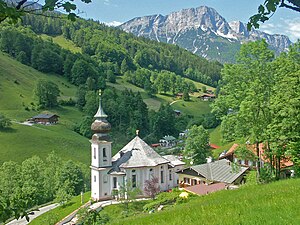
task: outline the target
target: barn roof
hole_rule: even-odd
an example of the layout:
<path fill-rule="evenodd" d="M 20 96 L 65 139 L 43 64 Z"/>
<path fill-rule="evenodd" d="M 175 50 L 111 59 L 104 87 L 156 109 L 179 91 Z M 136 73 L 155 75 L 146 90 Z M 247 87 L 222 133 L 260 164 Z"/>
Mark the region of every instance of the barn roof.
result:
<path fill-rule="evenodd" d="M 239 177 L 248 169 L 247 167 L 233 166 L 231 162 L 230 161 L 226 159 L 222 159 L 214 162 L 198 165 L 192 166 L 177 173 L 182 173 L 184 174 L 186 170 L 192 170 L 204 177 L 208 180 L 213 181 L 228 183 L 232 183 Z"/>
<path fill-rule="evenodd" d="M 31 117 L 34 119 L 49 119 L 55 116 L 58 117 L 60 117 L 58 115 L 54 114 L 38 114 L 38 115 Z"/>

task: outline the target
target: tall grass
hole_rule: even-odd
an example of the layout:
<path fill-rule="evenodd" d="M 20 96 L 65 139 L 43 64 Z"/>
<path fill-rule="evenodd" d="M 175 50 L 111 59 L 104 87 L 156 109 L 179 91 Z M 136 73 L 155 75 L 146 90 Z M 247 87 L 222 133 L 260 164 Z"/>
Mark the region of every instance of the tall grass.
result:
<path fill-rule="evenodd" d="M 252 185 L 236 190 L 226 190 L 214 193 L 207 196 L 203 196 L 189 202 L 189 203 L 176 206 L 167 210 L 153 214 L 139 216 L 125 219 L 111 224 L 137 224 L 141 225 L 148 224 L 157 224 L 161 225 L 166 224 L 178 225 L 213 224 L 231 224 L 272 224 L 276 225 L 287 224 L 300 224 L 300 195 L 300 179 L 286 180 L 280 181 L 265 185 Z"/>

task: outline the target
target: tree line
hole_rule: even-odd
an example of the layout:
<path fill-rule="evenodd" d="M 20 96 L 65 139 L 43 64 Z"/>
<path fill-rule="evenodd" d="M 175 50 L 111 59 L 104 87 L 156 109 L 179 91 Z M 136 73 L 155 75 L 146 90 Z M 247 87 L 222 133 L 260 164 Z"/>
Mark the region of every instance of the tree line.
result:
<path fill-rule="evenodd" d="M 24 161 L 20 164 L 12 161 L 4 162 L 0 167 L 0 222 L 4 222 L 11 217 L 19 218 L 27 215 L 29 209 L 54 200 L 62 204 L 66 203 L 72 196 L 80 194 L 80 192 L 89 190 L 90 186 L 90 177 L 88 168 L 84 165 L 79 164 L 72 161 L 71 160 L 65 161 L 58 157 L 52 152 L 44 161 L 36 155 Z"/>

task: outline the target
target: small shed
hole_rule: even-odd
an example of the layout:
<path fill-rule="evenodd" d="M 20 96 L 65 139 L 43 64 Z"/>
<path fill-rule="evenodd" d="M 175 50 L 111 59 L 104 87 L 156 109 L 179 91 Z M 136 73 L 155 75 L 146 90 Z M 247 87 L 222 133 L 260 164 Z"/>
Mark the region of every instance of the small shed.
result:
<path fill-rule="evenodd" d="M 34 123 L 45 124 L 56 124 L 58 121 L 59 116 L 55 114 L 38 114 L 40 115 L 33 116 L 31 119 Z"/>
<path fill-rule="evenodd" d="M 176 109 L 175 108 L 174 112 L 176 116 L 180 116 L 181 115 L 181 111 Z"/>
<path fill-rule="evenodd" d="M 176 98 L 181 99 L 183 98 L 183 93 L 177 93 L 176 96 Z"/>

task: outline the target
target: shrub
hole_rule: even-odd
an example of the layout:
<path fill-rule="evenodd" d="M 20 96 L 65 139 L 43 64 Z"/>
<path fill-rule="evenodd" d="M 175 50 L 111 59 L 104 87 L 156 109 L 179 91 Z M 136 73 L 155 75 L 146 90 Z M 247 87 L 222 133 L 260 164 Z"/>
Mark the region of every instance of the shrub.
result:
<path fill-rule="evenodd" d="M 5 117 L 5 116 L 0 114 L 0 129 L 4 129 L 9 128 L 12 124 L 10 119 Z"/>
<path fill-rule="evenodd" d="M 179 204 L 184 203 L 189 201 L 190 197 L 194 197 L 195 195 L 190 194 L 188 199 L 183 199 L 179 197 L 179 196 L 181 192 L 177 189 L 173 189 L 172 192 L 163 192 L 157 195 L 157 198 L 149 203 L 145 205 L 144 204 L 143 210 L 145 211 L 149 211 L 155 209 L 156 209 L 161 205 L 175 204 Z"/>

